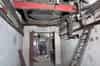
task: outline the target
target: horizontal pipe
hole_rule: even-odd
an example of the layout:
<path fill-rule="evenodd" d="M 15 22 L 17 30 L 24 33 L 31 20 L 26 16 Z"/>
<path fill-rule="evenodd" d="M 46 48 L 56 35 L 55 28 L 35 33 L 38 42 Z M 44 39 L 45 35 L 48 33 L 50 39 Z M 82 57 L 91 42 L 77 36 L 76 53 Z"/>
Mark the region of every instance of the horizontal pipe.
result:
<path fill-rule="evenodd" d="M 100 24 L 100 20 L 98 20 L 89 24 L 78 28 L 73 30 L 73 32 L 75 32 L 83 29 L 86 28 L 92 27 L 96 25 Z"/>
<path fill-rule="evenodd" d="M 74 29 L 73 32 L 79 31 L 85 28 L 87 28 L 95 26 L 99 24 L 100 24 L 100 20 L 96 21 L 87 25 L 85 25 L 85 26 Z M 59 36 L 69 35 L 66 33 L 62 34 Z"/>

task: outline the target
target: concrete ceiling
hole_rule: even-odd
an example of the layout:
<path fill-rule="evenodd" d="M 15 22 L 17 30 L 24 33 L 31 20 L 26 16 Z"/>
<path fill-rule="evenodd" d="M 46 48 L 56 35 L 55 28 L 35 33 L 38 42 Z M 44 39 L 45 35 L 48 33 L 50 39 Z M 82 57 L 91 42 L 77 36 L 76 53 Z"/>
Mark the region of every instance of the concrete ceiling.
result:
<path fill-rule="evenodd" d="M 52 11 L 38 10 L 33 10 L 27 11 L 23 10 L 25 11 L 24 14 L 27 21 L 27 24 L 32 25 L 32 24 L 39 25 L 57 25 L 61 22 L 61 18 L 60 17 L 62 16 L 60 12 Z M 36 2 L 43 3 L 47 3 L 50 1 L 48 0 L 27 0 L 25 1 L 29 1 L 33 2 L 31 1 Z M 90 4 L 87 5 L 90 5 L 94 3 L 95 2 L 97 1 L 95 0 L 92 1 L 88 0 L 86 1 Z"/>

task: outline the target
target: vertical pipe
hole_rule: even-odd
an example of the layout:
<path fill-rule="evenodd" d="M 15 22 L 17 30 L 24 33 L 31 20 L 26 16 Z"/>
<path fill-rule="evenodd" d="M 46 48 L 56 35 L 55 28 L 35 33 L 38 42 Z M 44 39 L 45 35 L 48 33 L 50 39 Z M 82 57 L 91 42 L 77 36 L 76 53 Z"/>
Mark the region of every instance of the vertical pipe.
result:
<path fill-rule="evenodd" d="M 53 57 L 53 62 L 54 66 L 55 66 L 55 33 L 53 31 L 53 37 L 52 42 L 53 54 L 52 53 Z"/>

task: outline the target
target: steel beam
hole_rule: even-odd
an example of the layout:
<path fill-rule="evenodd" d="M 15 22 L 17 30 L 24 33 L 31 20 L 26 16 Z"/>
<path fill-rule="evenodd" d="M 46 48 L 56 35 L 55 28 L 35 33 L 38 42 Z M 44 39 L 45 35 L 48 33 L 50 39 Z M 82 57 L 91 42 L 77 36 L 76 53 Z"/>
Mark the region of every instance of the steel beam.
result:
<path fill-rule="evenodd" d="M 41 3 L 27 2 L 18 1 L 14 1 L 14 8 L 19 9 L 25 9 L 29 10 L 34 9 L 46 10 L 50 10 L 59 11 L 72 13 L 77 12 L 76 9 L 77 11 L 76 6 L 70 5 L 66 5 L 60 4 L 56 5 L 52 5 Z"/>

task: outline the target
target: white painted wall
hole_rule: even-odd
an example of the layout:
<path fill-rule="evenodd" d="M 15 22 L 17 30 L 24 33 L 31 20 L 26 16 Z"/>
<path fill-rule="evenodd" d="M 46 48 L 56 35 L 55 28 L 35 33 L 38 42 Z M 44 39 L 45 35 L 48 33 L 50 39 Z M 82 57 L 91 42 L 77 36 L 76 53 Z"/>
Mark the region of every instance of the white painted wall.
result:
<path fill-rule="evenodd" d="M 22 35 L 21 35 L 8 24 L 4 21 L 6 20 L 3 20 L 0 16 L 0 66 L 20 66 L 20 63 L 18 55 L 18 49 L 21 48 L 22 42 Z"/>
<path fill-rule="evenodd" d="M 29 37 L 29 33 L 33 31 L 36 32 L 55 32 L 55 39 L 56 51 L 55 49 L 56 53 L 56 64 L 59 65 L 61 64 L 61 50 L 60 41 L 59 32 L 59 28 L 57 27 L 51 26 L 53 27 L 44 27 L 30 26 L 25 26 L 24 29 L 24 36 L 23 49 L 23 53 L 25 61 L 27 65 L 28 66 L 29 66 L 29 49 L 30 43 L 29 45 L 30 41 L 29 43 L 30 38 Z"/>

